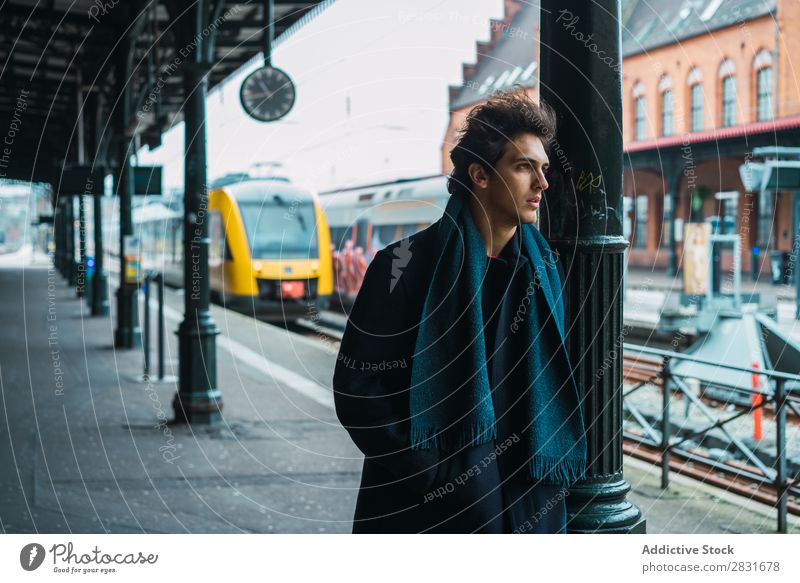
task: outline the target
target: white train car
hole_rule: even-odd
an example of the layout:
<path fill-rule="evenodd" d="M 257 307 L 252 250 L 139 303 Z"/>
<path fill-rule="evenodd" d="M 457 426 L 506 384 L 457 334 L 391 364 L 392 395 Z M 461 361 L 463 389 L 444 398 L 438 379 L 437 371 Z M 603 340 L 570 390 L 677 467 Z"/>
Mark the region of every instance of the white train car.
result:
<path fill-rule="evenodd" d="M 446 186 L 447 176 L 437 175 L 327 191 L 320 194 L 320 201 L 330 226 L 334 273 L 334 289 L 342 305 L 346 306 L 355 298 L 367 266 L 377 251 L 395 241 L 413 234 L 427 227 L 441 217 L 449 197 Z"/>
<path fill-rule="evenodd" d="M 321 202 L 329 222 L 333 243 L 340 251 L 347 241 L 373 255 L 378 250 L 395 241 L 419 231 L 440 218 L 446 205 L 449 194 L 446 188 L 447 177 L 439 175 L 420 178 L 400 180 L 325 192 L 320 194 Z"/>

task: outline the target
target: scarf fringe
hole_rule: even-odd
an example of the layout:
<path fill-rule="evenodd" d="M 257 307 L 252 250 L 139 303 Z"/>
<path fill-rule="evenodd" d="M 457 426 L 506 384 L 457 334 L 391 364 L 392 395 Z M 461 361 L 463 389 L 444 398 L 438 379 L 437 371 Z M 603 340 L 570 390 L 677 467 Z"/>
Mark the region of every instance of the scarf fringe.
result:
<path fill-rule="evenodd" d="M 583 458 L 564 458 L 545 456 L 535 456 L 529 460 L 528 465 L 529 474 L 532 479 L 543 480 L 549 483 L 568 487 L 573 483 L 585 477 L 586 465 L 586 460 Z"/>
<path fill-rule="evenodd" d="M 496 427 L 493 421 L 476 421 L 467 427 L 455 428 L 443 432 L 437 428 L 421 427 L 411 427 L 411 449 L 425 449 L 438 448 L 449 451 L 487 443 L 496 438 Z"/>

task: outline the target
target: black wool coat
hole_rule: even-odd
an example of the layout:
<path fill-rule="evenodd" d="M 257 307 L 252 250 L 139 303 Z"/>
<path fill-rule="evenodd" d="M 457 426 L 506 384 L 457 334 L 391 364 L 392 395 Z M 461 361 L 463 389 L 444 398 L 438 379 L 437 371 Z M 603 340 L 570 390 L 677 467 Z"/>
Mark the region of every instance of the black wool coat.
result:
<path fill-rule="evenodd" d="M 523 440 L 517 446 L 499 434 L 496 442 L 449 452 L 437 449 L 417 450 L 410 449 L 409 388 L 414 347 L 426 294 L 439 250 L 434 248 L 437 223 L 378 252 L 368 268 L 344 332 L 333 378 L 333 389 L 337 416 L 365 457 L 353 525 L 353 533 L 452 533 L 563 532 L 565 517 L 565 492 L 558 487 L 532 483 L 525 476 L 524 460 L 511 468 Z M 494 365 L 489 368 L 492 385 L 514 386 L 514 375 L 506 373 L 516 360 L 512 345 L 521 343 L 498 342 L 496 350 L 487 339 L 487 354 Z M 487 307 L 495 314 L 486 330 L 508 330 L 523 296 L 515 290 L 521 286 L 499 286 L 505 289 L 496 295 L 499 305 Z M 519 231 L 500 255 L 509 259 L 505 278 L 521 277 L 519 247 Z M 510 419 L 502 413 L 508 404 L 494 400 L 496 417 Z M 508 383 L 498 380 L 498 375 L 508 376 Z"/>

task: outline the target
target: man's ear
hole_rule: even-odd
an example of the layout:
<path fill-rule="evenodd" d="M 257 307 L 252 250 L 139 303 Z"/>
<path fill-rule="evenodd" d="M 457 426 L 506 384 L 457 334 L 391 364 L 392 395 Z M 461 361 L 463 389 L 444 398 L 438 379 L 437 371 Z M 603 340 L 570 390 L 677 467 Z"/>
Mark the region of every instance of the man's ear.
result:
<path fill-rule="evenodd" d="M 467 173 L 470 178 L 473 185 L 480 188 L 486 188 L 488 185 L 488 174 L 485 168 L 480 163 L 474 162 L 468 166 Z"/>

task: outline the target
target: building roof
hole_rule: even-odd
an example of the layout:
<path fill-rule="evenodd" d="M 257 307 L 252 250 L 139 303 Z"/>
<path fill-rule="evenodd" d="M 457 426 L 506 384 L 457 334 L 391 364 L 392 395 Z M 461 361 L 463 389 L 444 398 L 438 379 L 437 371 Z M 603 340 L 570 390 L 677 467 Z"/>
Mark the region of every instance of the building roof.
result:
<path fill-rule="evenodd" d="M 778 0 L 622 0 L 622 52 L 625 57 L 719 29 L 774 13 Z M 478 51 L 478 62 L 476 67 L 465 66 L 463 86 L 452 88 L 451 110 L 461 109 L 486 99 L 491 92 L 519 83 L 527 87 L 534 87 L 538 76 L 536 60 L 538 59 L 539 3 L 524 2 L 511 23 L 501 24 L 505 28 L 502 41 L 494 44 L 487 42 L 485 52 Z"/>
<path fill-rule="evenodd" d="M 523 2 L 521 7 L 510 22 L 493 21 L 492 28 L 500 29 L 501 39 L 494 44 L 489 43 L 486 51 L 478 51 L 478 61 L 473 74 L 464 78 L 464 83 L 460 90 L 451 101 L 450 106 L 451 110 L 460 109 L 486 99 L 490 93 L 518 84 L 528 87 L 534 87 L 537 80 L 537 52 L 540 4 L 531 2 Z"/>
<path fill-rule="evenodd" d="M 623 0 L 622 56 L 628 56 L 707 33 L 711 31 L 755 19 L 775 12 L 778 0 Z"/>

